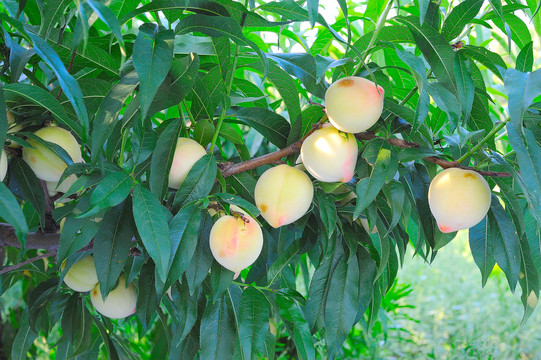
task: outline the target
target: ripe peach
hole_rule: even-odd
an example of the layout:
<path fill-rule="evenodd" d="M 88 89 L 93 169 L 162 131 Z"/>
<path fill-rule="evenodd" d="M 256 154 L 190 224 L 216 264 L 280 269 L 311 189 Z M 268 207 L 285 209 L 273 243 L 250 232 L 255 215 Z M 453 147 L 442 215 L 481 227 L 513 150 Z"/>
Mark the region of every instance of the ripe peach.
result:
<path fill-rule="evenodd" d="M 2 149 L 0 153 L 0 181 L 3 181 L 4 178 L 7 173 L 8 167 L 8 163 L 7 156 L 4 150 Z"/>
<path fill-rule="evenodd" d="M 341 79 L 333 83 L 326 91 L 325 98 L 326 113 L 331 123 L 339 130 L 350 133 L 356 133 L 364 131 L 368 129 L 376 123 L 382 112 L 383 107 L 384 91 L 382 87 L 377 85 L 371 81 L 361 77 L 349 76 Z"/>
<path fill-rule="evenodd" d="M 68 271 L 64 278 L 65 284 L 75 291 L 82 292 L 86 292 L 91 290 L 95 287 L 98 282 L 98 280 L 95 266 L 93 256 L 89 255 L 75 263 Z M 62 271 L 65 267 L 65 261 L 62 265 Z"/>
<path fill-rule="evenodd" d="M 65 162 L 54 153 L 42 145 L 31 139 L 27 140 L 34 148 L 25 147 L 23 150 L 23 158 L 32 169 L 39 179 L 49 182 L 58 182 L 63 172 L 67 166 Z M 50 126 L 37 130 L 34 134 L 46 141 L 54 143 L 62 147 L 70 156 L 74 162 L 81 162 L 82 160 L 80 149 L 76 139 L 70 132 L 62 128 L 54 126 Z"/>
<path fill-rule="evenodd" d="M 485 179 L 478 173 L 474 171 L 457 168 L 450 168 L 438 173 L 431 182 L 428 193 L 428 198 L 430 209 L 437 222 L 439 228 L 442 232 L 447 233 L 472 227 L 481 221 L 485 216 L 490 208 L 491 200 L 491 191 L 489 186 Z"/>
<path fill-rule="evenodd" d="M 358 146 L 355 138 L 352 134 L 341 132 L 329 124 L 329 125 L 317 130 L 305 139 L 301 148 L 301 153 L 302 161 L 309 173 L 317 179 L 324 182 L 349 182 L 353 176 L 357 159 L 358 151 Z"/>
<path fill-rule="evenodd" d="M 77 177 L 73 174 L 64 179 L 64 181 L 59 185 L 58 186 L 58 182 L 46 182 L 46 184 L 49 196 L 51 197 L 56 195 L 60 192 L 61 193 L 66 193 L 73 184 L 77 179 Z"/>
<path fill-rule="evenodd" d="M 256 261 L 261 252 L 263 244 L 263 233 L 258 223 L 250 216 L 236 206 L 232 205 L 230 209 L 238 213 L 242 214 L 242 218 L 236 215 L 226 215 L 217 220 L 211 229 L 209 242 L 211 251 L 216 261 L 226 268 L 236 273 L 238 273 Z"/>
<path fill-rule="evenodd" d="M 117 319 L 124 318 L 136 312 L 137 296 L 136 289 L 131 282 L 127 288 L 125 285 L 125 278 L 122 274 L 119 278 L 117 287 L 110 292 L 104 302 L 100 290 L 100 284 L 98 283 L 91 292 L 90 295 L 91 301 L 94 307 L 98 312 L 107 317 Z"/>
<path fill-rule="evenodd" d="M 192 166 L 201 158 L 206 154 L 205 148 L 195 141 L 189 138 L 179 138 L 177 143 L 169 176 L 169 187 L 177 189 L 181 186 Z"/>
<path fill-rule="evenodd" d="M 261 211 L 262 215 L 269 224 L 275 228 L 292 223 L 302 217 L 309 210 L 313 197 L 313 186 L 309 178 L 305 173 L 298 169 L 284 164 L 266 170 L 257 181 L 254 194 L 256 205 Z"/>

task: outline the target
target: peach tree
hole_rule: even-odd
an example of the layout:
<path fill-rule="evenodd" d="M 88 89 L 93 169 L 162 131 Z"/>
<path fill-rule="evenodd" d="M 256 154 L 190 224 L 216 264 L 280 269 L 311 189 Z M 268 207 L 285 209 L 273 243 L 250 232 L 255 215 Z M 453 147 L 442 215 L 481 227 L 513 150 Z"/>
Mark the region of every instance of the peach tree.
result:
<path fill-rule="evenodd" d="M 471 251 L 484 285 L 496 263 L 504 271 L 510 290 L 521 295 L 525 322 L 538 304 L 541 266 L 541 73 L 540 66 L 541 2 L 461 1 L 349 1 L 111 0 L 4 0 L 0 6 L 0 142 L 3 146 L 0 158 L 0 356 L 21 359 L 51 353 L 58 359 L 136 358 L 211 359 L 299 358 L 304 359 L 348 357 L 350 349 L 342 347 L 354 325 L 370 329 L 378 319 L 380 306 L 403 264 L 412 253 L 429 261 L 463 229 L 468 232 Z"/>

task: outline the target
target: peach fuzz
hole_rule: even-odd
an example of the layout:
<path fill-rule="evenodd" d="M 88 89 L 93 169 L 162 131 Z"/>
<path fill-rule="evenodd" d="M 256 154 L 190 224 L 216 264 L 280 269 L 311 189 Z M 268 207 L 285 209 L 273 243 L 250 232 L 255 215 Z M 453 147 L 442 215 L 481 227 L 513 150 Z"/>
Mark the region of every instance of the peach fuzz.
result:
<path fill-rule="evenodd" d="M 91 292 L 90 295 L 91 301 L 95 309 L 104 316 L 115 319 L 125 318 L 136 312 L 137 296 L 136 289 L 131 282 L 127 288 L 125 285 L 125 278 L 123 274 L 119 278 L 117 287 L 110 292 L 105 300 L 103 300 L 100 290 L 100 284 L 98 283 Z"/>
<path fill-rule="evenodd" d="M 303 143 L 301 149 L 301 156 L 303 164 L 309 173 L 317 179 L 324 182 L 347 182 L 352 179 L 354 172 L 358 154 L 358 146 L 354 135 L 347 133 L 341 132 L 329 124 L 317 130 L 307 137 Z"/>
<path fill-rule="evenodd" d="M 474 171 L 457 168 L 449 168 L 437 174 L 431 182 L 428 193 L 429 206 L 432 213 L 437 222 L 439 228 L 442 232 L 447 233 L 469 228 L 480 222 L 486 215 L 490 207 L 491 201 L 491 191 L 489 186 L 485 179 L 478 173 Z"/>
<path fill-rule="evenodd" d="M 331 124 L 339 130 L 350 133 L 356 133 L 365 131 L 375 124 L 381 115 L 383 109 L 384 91 L 382 87 L 377 85 L 371 81 L 360 77 L 350 76 L 341 79 L 333 83 L 327 90 L 325 96 L 325 105 L 327 115 Z"/>
<path fill-rule="evenodd" d="M 98 282 L 98 280 L 95 266 L 93 257 L 94 256 L 90 255 L 82 259 L 77 262 L 69 269 L 64 278 L 64 283 L 69 287 L 75 291 L 80 292 L 86 292 L 91 290 L 95 287 Z M 62 265 L 62 271 L 65 267 L 65 261 Z"/>
<path fill-rule="evenodd" d="M 211 229 L 209 241 L 211 251 L 214 257 L 219 264 L 237 274 L 242 270 L 246 268 L 256 261 L 261 252 L 263 244 L 263 233 L 258 223 L 251 217 L 236 206 L 232 205 L 230 209 L 238 213 L 242 214 L 242 218 L 237 215 L 226 215 L 217 220 Z"/>
<path fill-rule="evenodd" d="M 193 165 L 206 154 L 204 147 L 194 140 L 187 138 L 179 138 L 177 142 L 173 159 L 169 175 L 168 182 L 170 188 L 178 189 L 182 184 Z"/>
<path fill-rule="evenodd" d="M 65 162 L 54 153 L 36 141 L 28 138 L 28 141 L 34 148 L 23 147 L 23 158 L 31 168 L 39 179 L 49 182 L 58 182 L 63 172 L 67 166 Z M 38 129 L 34 134 L 44 140 L 58 145 L 64 149 L 75 163 L 83 161 L 78 142 L 70 132 L 62 128 L 54 126 Z"/>
<path fill-rule="evenodd" d="M 256 205 L 261 211 L 262 216 L 271 226 L 275 228 L 292 223 L 302 217 L 308 210 L 312 202 L 314 190 L 309 177 L 299 169 L 283 164 L 269 169 L 263 173 L 257 181 L 254 194 Z"/>

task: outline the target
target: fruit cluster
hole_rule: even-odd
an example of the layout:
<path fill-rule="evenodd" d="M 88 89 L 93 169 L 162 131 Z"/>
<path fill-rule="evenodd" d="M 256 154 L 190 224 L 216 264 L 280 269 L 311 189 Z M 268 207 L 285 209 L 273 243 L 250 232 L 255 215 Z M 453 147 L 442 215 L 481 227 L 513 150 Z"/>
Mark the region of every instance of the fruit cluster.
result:
<path fill-rule="evenodd" d="M 107 317 L 117 319 L 124 318 L 136 312 L 137 295 L 135 287 L 132 283 L 126 286 L 126 280 L 123 274 L 118 278 L 118 285 L 109 293 L 105 299 L 102 297 L 93 256 L 89 255 L 73 264 L 64 276 L 64 283 L 76 292 L 90 292 L 90 298 L 94 307 L 98 312 Z M 62 271 L 65 267 L 65 263 L 62 263 Z"/>
<path fill-rule="evenodd" d="M 313 131 L 302 143 L 299 160 L 306 171 L 315 179 L 322 182 L 348 182 L 353 178 L 358 154 L 358 145 L 354 134 L 367 130 L 377 122 L 383 110 L 384 92 L 381 87 L 368 80 L 358 77 L 347 77 L 337 81 L 330 86 L 325 95 L 326 114 L 330 122 Z M 487 182 L 477 172 L 458 168 L 450 168 L 439 173 L 431 182 L 428 194 L 429 206 L 442 232 L 452 232 L 473 226 L 484 218 L 490 207 L 491 193 Z M 306 214 L 313 201 L 314 189 L 311 179 L 301 168 L 283 164 L 268 169 L 258 179 L 254 194 L 256 205 L 262 216 L 270 226 L 276 228 L 293 223 Z M 257 260 L 263 246 L 263 233 L 257 220 L 238 207 L 231 206 L 229 215 L 218 211 L 220 216 L 211 229 L 209 241 L 211 252 L 218 263 L 237 274 Z M 23 147 L 22 156 L 38 178 L 46 182 L 50 194 L 66 193 L 76 178 L 73 174 L 59 184 L 62 175 L 67 166 L 66 161 L 53 153 L 47 143 L 55 144 L 61 147 L 74 162 L 83 162 L 79 144 L 70 131 L 54 126 L 48 126 L 36 131 L 33 138 L 27 140 L 32 147 Z M 91 290 L 91 300 L 97 310 L 105 316 L 116 318 L 126 317 L 135 311 L 136 293 L 134 285 L 124 286 L 126 280 L 121 276 L 118 286 L 109 295 L 106 300 L 102 300 L 93 258 L 88 256 L 71 267 L 64 279 L 67 285 L 76 291 L 86 292 Z M 178 138 L 168 178 L 168 186 L 176 190 L 181 186 L 194 164 L 207 153 L 204 147 L 190 138 Z M 0 158 L 0 179 L 4 178 L 7 171 L 7 156 L 3 149 Z M 360 219 L 365 229 L 369 230 L 366 219 Z M 370 232 L 376 231 L 374 226 Z M 36 137 L 44 141 L 37 141 Z"/>

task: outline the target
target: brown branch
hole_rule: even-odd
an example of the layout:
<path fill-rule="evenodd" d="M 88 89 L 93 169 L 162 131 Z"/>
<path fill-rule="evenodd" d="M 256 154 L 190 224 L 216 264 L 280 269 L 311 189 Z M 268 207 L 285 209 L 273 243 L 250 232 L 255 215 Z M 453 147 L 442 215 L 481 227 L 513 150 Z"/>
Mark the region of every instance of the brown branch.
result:
<path fill-rule="evenodd" d="M 0 275 L 20 268 L 26 265 L 41 259 L 51 257 L 56 255 L 56 251 L 52 251 L 44 254 L 39 255 L 12 266 L 6 267 L 0 270 Z"/>
<path fill-rule="evenodd" d="M 45 233 L 41 231 L 38 231 L 33 233 L 29 233 L 26 240 L 26 249 L 43 249 L 51 251 L 57 251 L 60 237 L 60 233 Z M 21 245 L 15 233 L 15 231 L 12 225 L 4 223 L 0 223 L 0 247 L 6 247 L 8 246 L 20 248 Z"/>
<path fill-rule="evenodd" d="M 236 164 L 229 162 L 218 164 L 223 177 L 227 177 L 278 161 L 285 157 L 299 152 L 303 142 L 310 134 L 319 127 L 315 127 L 302 138 L 302 139 L 284 148 L 268 154 Z M 445 169 L 454 167 L 476 171 L 484 176 L 497 177 L 510 177 L 511 174 L 504 172 L 482 171 L 471 167 L 463 166 L 455 161 L 448 161 L 435 156 L 423 158 L 425 160 L 434 163 Z M 396 138 L 387 138 L 386 141 L 395 146 L 401 148 L 415 148 L 420 147 L 420 144 Z M 379 137 L 373 133 L 367 132 L 354 134 L 356 138 L 362 141 L 371 140 Z"/>

